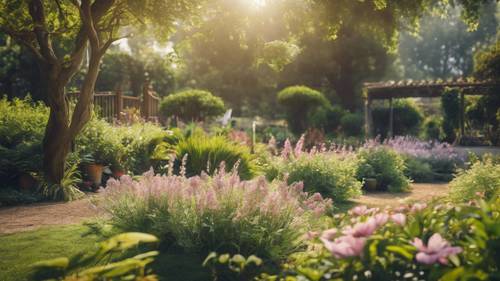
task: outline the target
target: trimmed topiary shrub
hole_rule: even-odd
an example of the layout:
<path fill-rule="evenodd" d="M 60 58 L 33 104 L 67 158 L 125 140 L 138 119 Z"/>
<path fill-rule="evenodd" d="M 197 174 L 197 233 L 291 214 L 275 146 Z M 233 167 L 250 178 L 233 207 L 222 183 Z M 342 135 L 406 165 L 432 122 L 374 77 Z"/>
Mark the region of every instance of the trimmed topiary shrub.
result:
<path fill-rule="evenodd" d="M 166 96 L 161 102 L 160 107 L 160 112 L 167 117 L 175 116 L 186 122 L 194 122 L 206 120 L 208 118 L 217 116 L 223 114 L 225 109 L 223 100 L 222 99 L 211 94 L 210 92 L 202 90 L 186 90 Z"/>
<path fill-rule="evenodd" d="M 357 174 L 359 179 L 362 180 L 369 178 L 375 178 L 377 181 L 377 189 L 382 190 L 387 190 L 391 192 L 402 192 L 408 190 L 410 181 L 404 174 L 405 166 L 403 158 L 395 151 L 389 148 L 381 146 L 376 146 L 374 147 L 366 147 L 362 148 L 358 151 L 357 156 L 359 163 Z"/>
<path fill-rule="evenodd" d="M 300 134 L 306 130 L 308 126 L 308 115 L 316 108 L 323 105 L 329 105 L 329 102 L 321 92 L 315 90 L 305 86 L 292 86 L 281 90 L 278 94 L 278 102 L 284 107 L 286 111 L 288 124 L 292 132 L 296 134 Z"/>
<path fill-rule="evenodd" d="M 198 137 L 194 136 L 186 139 L 179 142 L 175 148 L 178 162 L 186 156 L 185 165 L 185 172 L 187 176 L 191 176 L 200 175 L 203 171 L 210 175 L 220 168 L 221 163 L 224 162 L 226 171 L 230 171 L 238 162 L 238 174 L 244 179 L 250 179 L 254 174 L 254 169 L 252 161 L 252 157 L 247 146 L 237 144 L 229 141 L 225 138 L 220 136 L 214 137 Z"/>

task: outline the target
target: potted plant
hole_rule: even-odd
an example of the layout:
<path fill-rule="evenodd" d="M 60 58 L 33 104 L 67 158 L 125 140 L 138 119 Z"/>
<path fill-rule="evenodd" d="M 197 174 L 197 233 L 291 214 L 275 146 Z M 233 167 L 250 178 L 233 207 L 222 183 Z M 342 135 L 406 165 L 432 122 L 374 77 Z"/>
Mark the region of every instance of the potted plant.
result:
<path fill-rule="evenodd" d="M 360 175 L 364 183 L 363 188 L 368 191 L 373 191 L 377 190 L 377 184 L 378 184 L 375 171 L 371 165 L 367 163 L 361 163 L 358 169 L 358 175 Z"/>
<path fill-rule="evenodd" d="M 85 167 L 85 171 L 89 179 L 93 184 L 96 187 L 100 186 L 102 181 L 102 176 L 105 166 L 105 164 L 100 159 L 95 157 L 95 153 L 91 153 L 93 154 L 88 154 L 83 157 L 82 158 L 82 163 L 83 163 Z"/>

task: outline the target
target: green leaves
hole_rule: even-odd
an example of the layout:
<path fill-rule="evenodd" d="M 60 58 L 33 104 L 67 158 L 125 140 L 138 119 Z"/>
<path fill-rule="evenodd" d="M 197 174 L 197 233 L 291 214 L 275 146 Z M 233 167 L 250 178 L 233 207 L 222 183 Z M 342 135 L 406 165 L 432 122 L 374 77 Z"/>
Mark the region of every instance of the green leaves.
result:
<path fill-rule="evenodd" d="M 95 280 L 103 280 L 103 278 L 110 278 L 114 280 L 131 280 L 136 277 L 146 277 L 145 268 L 147 264 L 151 263 L 158 254 L 156 250 L 137 255 L 133 257 L 103 264 L 101 263 L 105 260 L 109 261 L 112 257 L 112 253 L 122 253 L 126 250 L 144 243 L 155 243 L 159 241 L 155 236 L 147 234 L 130 232 L 117 235 L 101 243 L 99 249 L 92 254 L 79 253 L 71 258 L 64 257 L 38 262 L 32 265 L 33 269 L 33 279 L 38 280 L 45 280 L 48 278 L 58 279 L 66 277 L 76 277 L 83 278 L 90 281 Z"/>

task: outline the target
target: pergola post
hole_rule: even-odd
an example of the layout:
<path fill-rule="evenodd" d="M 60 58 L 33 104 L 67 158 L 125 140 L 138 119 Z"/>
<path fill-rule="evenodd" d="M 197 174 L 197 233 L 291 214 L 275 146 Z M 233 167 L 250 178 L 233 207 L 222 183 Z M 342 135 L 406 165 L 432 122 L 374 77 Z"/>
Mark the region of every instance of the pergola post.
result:
<path fill-rule="evenodd" d="M 365 99 L 365 129 L 367 137 L 372 137 L 373 133 L 373 124 L 371 108 L 372 101 L 368 95 Z"/>
<path fill-rule="evenodd" d="M 393 99 L 392 96 L 389 100 L 390 111 L 389 114 L 389 126 L 388 137 L 391 138 L 393 137 L 394 131 L 393 132 L 394 126 L 394 116 Z"/>
<path fill-rule="evenodd" d="M 465 96 L 463 91 L 460 91 L 460 113 L 459 117 L 460 127 L 460 135 L 459 139 L 462 139 L 463 136 L 465 136 Z"/>

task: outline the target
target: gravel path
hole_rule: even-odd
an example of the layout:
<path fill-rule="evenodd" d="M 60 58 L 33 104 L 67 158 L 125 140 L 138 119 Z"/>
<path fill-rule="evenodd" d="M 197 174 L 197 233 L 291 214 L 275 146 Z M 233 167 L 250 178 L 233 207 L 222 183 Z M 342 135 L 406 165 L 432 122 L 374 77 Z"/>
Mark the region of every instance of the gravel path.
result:
<path fill-rule="evenodd" d="M 0 208 L 0 234 L 5 234 L 31 230 L 44 226 L 59 225 L 76 224 L 88 219 L 103 215 L 102 211 L 96 208 L 91 202 L 91 195 L 82 199 L 70 202 L 62 202 L 38 203 L 29 205 L 10 207 Z"/>
<path fill-rule="evenodd" d="M 406 202 L 414 201 L 423 202 L 427 202 L 433 199 L 443 197 L 447 195 L 449 190 L 447 183 L 434 183 L 430 184 L 414 183 L 411 186 L 411 191 L 406 193 L 398 193 L 378 192 L 368 193 L 363 195 L 359 198 L 352 200 L 356 203 L 376 207 L 383 207 L 388 206 L 392 207 L 400 205 Z"/>

